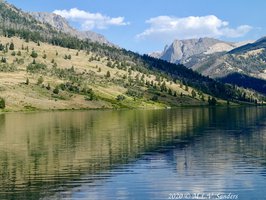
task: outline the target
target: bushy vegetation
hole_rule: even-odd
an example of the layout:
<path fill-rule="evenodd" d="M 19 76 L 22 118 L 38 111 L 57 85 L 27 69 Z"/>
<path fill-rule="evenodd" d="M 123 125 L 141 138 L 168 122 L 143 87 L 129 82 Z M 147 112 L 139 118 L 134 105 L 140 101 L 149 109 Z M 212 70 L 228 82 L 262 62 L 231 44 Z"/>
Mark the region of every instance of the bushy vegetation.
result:
<path fill-rule="evenodd" d="M 0 65 L 0 72 L 13 72 L 17 70 L 17 67 L 13 64 L 3 63 L 1 64 Z"/>
<path fill-rule="evenodd" d="M 38 56 L 37 52 L 33 51 L 32 50 L 31 57 L 33 58 L 37 58 Z"/>
<path fill-rule="evenodd" d="M 34 63 L 29 64 L 27 67 L 27 71 L 32 73 L 36 73 L 44 71 L 48 68 L 47 67 L 46 65 L 41 63 L 36 63 L 36 61 L 34 65 Z"/>

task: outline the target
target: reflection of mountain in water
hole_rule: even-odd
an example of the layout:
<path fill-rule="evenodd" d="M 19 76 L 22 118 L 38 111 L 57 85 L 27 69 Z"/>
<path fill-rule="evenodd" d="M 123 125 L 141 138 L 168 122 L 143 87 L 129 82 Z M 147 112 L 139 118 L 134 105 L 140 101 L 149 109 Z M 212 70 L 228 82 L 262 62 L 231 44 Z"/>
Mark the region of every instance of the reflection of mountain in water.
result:
<path fill-rule="evenodd" d="M 111 169 L 131 162 L 148 152 L 158 152 L 165 156 L 172 156 L 173 154 L 168 155 L 169 149 L 188 148 L 186 146 L 203 145 L 198 152 L 200 156 L 204 156 L 208 159 L 209 155 L 205 155 L 203 149 L 209 145 L 219 146 L 213 142 L 209 142 L 205 131 L 208 126 L 210 134 L 215 129 L 221 130 L 216 132 L 217 142 L 220 137 L 228 137 L 229 146 L 228 153 L 235 151 L 245 154 L 244 147 L 249 144 L 235 144 L 239 141 L 244 141 L 249 138 L 256 139 L 252 134 L 238 134 L 244 127 L 265 118 L 266 114 L 264 109 L 249 108 L 231 109 L 195 109 L 160 110 L 156 111 L 106 111 L 72 112 L 15 114 L 0 115 L 0 171 L 1 175 L 0 186 L 2 192 L 0 195 L 1 199 L 15 198 L 19 196 L 25 199 L 36 199 L 47 195 L 48 191 L 56 191 L 77 186 L 82 182 L 95 181 L 93 180 L 101 177 L 96 174 L 107 172 Z M 248 153 L 264 157 L 260 150 L 262 146 L 258 149 L 248 146 Z M 91 179 L 77 181 L 85 174 L 91 174 Z M 187 167 L 193 167 L 189 158 L 185 158 Z M 261 138 L 261 145 L 265 145 L 265 138 Z M 68 185 L 67 182 L 75 182 Z M 111 177 L 107 174 L 105 178 Z M 177 165 L 178 170 L 182 169 Z M 232 132 L 229 130 L 237 130 Z M 228 130 L 230 134 L 226 134 Z"/>

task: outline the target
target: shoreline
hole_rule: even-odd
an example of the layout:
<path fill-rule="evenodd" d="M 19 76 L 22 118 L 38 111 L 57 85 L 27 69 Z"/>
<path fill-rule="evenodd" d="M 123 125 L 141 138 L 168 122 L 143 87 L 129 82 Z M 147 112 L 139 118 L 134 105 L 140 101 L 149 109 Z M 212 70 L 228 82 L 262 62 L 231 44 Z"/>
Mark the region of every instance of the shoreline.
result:
<path fill-rule="evenodd" d="M 214 106 L 206 105 L 184 105 L 169 107 L 165 106 L 167 107 L 148 108 L 81 108 L 61 109 L 45 109 L 23 110 L 10 110 L 0 109 L 0 116 L 1 114 L 14 113 L 29 113 L 48 112 L 57 112 L 76 111 L 115 111 L 134 110 L 168 110 L 182 108 L 227 108 L 246 107 L 265 107 L 266 105 L 245 104 L 240 104 L 230 105 L 223 104 Z"/>

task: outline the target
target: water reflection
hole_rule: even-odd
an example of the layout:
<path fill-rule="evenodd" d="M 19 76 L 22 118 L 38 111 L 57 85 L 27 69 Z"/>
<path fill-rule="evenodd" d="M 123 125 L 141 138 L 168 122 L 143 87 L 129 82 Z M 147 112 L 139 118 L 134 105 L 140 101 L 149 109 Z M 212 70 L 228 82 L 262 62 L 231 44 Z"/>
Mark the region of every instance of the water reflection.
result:
<path fill-rule="evenodd" d="M 266 127 L 266 108 L 223 108 L 217 109 L 199 108 L 187 109 L 144 111 L 88 111 L 12 114 L 0 115 L 0 199 L 38 199 L 42 198 L 75 199 L 114 199 L 118 198 L 139 199 L 167 199 L 169 192 L 187 191 L 192 192 L 220 191 L 224 190 L 241 192 L 247 189 L 253 190 L 257 187 L 255 195 L 259 195 L 260 184 L 265 185 L 266 141 L 265 131 Z M 243 180 L 249 176 L 248 182 Z"/>

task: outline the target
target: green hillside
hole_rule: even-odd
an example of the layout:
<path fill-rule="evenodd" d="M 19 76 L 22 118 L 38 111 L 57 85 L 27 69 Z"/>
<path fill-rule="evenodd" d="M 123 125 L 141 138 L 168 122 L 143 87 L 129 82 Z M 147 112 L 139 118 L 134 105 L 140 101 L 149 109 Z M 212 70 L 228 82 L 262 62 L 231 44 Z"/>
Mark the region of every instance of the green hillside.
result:
<path fill-rule="evenodd" d="M 0 102 L 0 107 L 10 110 L 64 109 L 129 108 L 157 108 L 190 105 L 207 105 L 226 104 L 227 101 L 252 103 L 260 102 L 264 99 L 253 92 L 227 85 L 221 83 L 192 71 L 181 65 L 176 65 L 147 56 L 143 56 L 124 49 L 103 45 L 86 40 L 82 40 L 56 31 L 49 25 L 38 22 L 29 15 L 7 3 L 0 2 L 0 32 L 1 36 L 0 41 L 0 94 L 3 106 Z M 244 99 L 242 93 L 246 94 Z"/>

